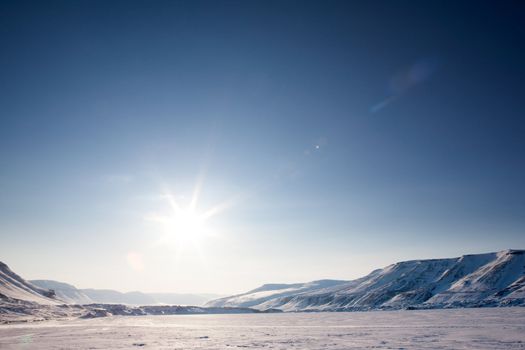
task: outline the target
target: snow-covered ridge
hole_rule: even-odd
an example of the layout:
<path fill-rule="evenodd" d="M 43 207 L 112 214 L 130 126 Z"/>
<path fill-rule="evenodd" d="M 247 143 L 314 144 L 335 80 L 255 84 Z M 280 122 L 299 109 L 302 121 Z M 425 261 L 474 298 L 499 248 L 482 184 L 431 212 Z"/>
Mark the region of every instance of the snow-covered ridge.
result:
<path fill-rule="evenodd" d="M 74 286 L 70 284 L 55 281 L 51 280 L 31 280 L 30 283 L 44 289 L 53 290 L 55 293 L 57 298 L 67 303 L 74 304 L 89 304 L 94 302 L 91 298 L 82 291 L 78 289 Z"/>
<path fill-rule="evenodd" d="M 43 288 L 38 287 L 25 280 L 15 273 L 4 263 L 0 262 L 0 301 L 4 300 L 13 299 L 25 300 L 26 301 L 49 305 L 56 305 L 62 303 L 57 300 L 53 292 Z"/>
<path fill-rule="evenodd" d="M 291 296 L 311 291 L 319 290 L 347 283 L 347 281 L 337 280 L 320 280 L 306 283 L 286 284 L 266 284 L 249 292 L 228 297 L 214 300 L 207 303 L 206 306 L 223 307 L 231 307 L 235 304 L 235 307 L 249 307 L 256 306 L 266 301 L 272 300 L 276 298 Z"/>
<path fill-rule="evenodd" d="M 525 250 L 506 250 L 502 252 L 470 255 L 454 258 L 404 261 L 376 270 L 364 277 L 351 281 L 318 281 L 286 285 L 265 285 L 249 292 L 208 302 L 205 306 L 250 307 L 262 310 L 272 308 L 288 311 L 341 311 L 383 309 L 467 307 L 525 305 Z"/>

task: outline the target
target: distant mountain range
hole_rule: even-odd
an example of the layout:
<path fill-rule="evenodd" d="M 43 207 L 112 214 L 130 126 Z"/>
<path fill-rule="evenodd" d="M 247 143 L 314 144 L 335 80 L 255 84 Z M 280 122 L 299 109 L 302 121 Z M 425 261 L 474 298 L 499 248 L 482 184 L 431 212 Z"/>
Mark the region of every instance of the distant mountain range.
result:
<path fill-rule="evenodd" d="M 260 313 L 260 310 L 245 308 L 181 306 L 182 301 L 199 300 L 206 297 L 189 294 L 147 294 L 138 292 L 128 293 L 122 293 L 109 290 L 80 290 L 69 284 L 47 280 L 27 281 L 15 273 L 5 264 L 0 262 L 0 323 L 23 322 L 41 320 L 102 317 L 114 315 L 127 316 L 150 315 L 199 314 L 217 314 Z M 132 306 L 128 304 L 147 302 L 148 306 Z M 167 305 L 159 304 L 163 301 L 174 304 L 178 305 Z M 93 302 L 93 300 L 103 299 L 107 302 Z M 275 312 L 279 310 L 269 310 L 263 312 Z"/>
<path fill-rule="evenodd" d="M 177 314 L 206 313 L 243 313 L 285 311 L 346 311 L 396 309 L 507 306 L 525 306 L 525 250 L 506 250 L 502 252 L 462 256 L 457 258 L 421 260 L 400 262 L 372 272 L 366 276 L 352 281 L 334 280 L 322 280 L 305 283 L 287 284 L 267 284 L 249 292 L 206 302 L 205 307 L 177 305 L 196 305 L 205 301 L 210 295 L 180 294 L 150 294 L 138 292 L 123 293 L 111 290 L 78 289 L 69 284 L 46 280 L 27 281 L 12 271 L 5 263 L 0 263 L 0 321 L 8 322 L 19 317 L 29 317 L 33 319 L 47 319 L 61 317 L 98 317 L 110 315 Z"/>
<path fill-rule="evenodd" d="M 400 262 L 372 272 L 367 276 L 351 281 L 325 280 L 294 284 L 269 284 L 245 293 L 210 301 L 205 306 L 212 307 L 247 307 L 263 310 L 272 308 L 287 311 L 347 311 L 389 309 L 503 306 L 525 305 L 525 250 L 506 250 L 494 253 L 467 255 L 457 258 L 418 260 Z"/>
<path fill-rule="evenodd" d="M 222 296 L 215 294 L 194 294 L 172 293 L 153 293 L 131 292 L 123 293 L 115 290 L 95 289 L 78 289 L 73 285 L 61 282 L 50 280 L 33 280 L 27 281 L 15 273 L 5 264 L 0 261 L 0 298 L 9 298 L 34 302 L 47 305 L 68 303 L 69 304 L 115 304 L 138 305 L 185 305 L 200 306 L 210 300 Z"/>
<path fill-rule="evenodd" d="M 170 305 L 188 305 L 199 306 L 212 299 L 220 297 L 219 295 L 213 294 L 194 294 L 172 293 L 145 293 L 136 291 L 124 293 L 118 291 L 105 289 L 78 289 L 74 286 L 66 283 L 49 280 L 31 280 L 30 283 L 40 288 L 53 290 L 57 298 L 71 304 L 91 304 L 95 303 L 114 304 L 141 305 L 157 305 L 161 304 Z"/>

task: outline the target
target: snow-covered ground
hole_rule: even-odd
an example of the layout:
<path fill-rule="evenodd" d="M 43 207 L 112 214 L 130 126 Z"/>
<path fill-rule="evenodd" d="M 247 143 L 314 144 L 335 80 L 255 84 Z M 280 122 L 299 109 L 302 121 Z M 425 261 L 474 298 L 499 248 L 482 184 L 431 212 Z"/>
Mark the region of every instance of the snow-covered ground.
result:
<path fill-rule="evenodd" d="M 504 308 L 458 309 L 405 311 L 384 311 L 341 313 L 298 313 L 264 314 L 211 315 L 112 317 L 85 320 L 57 321 L 4 325 L 0 326 L 0 349 L 9 349 L 197 349 L 418 349 L 525 349 L 525 308 Z"/>

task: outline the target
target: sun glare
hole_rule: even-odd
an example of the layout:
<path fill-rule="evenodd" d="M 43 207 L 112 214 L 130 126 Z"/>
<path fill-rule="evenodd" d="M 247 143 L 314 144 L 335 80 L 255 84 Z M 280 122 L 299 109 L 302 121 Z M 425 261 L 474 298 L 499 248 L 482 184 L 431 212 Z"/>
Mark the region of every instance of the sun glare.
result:
<path fill-rule="evenodd" d="M 200 244 L 203 239 L 207 236 L 209 231 L 205 224 L 205 220 L 192 210 L 180 210 L 170 217 L 169 217 L 167 222 L 168 228 L 168 234 L 176 243 L 184 245 L 190 244 L 195 245 Z"/>
<path fill-rule="evenodd" d="M 161 229 L 161 236 L 153 245 L 159 247 L 174 248 L 177 253 L 197 253 L 197 255 L 203 255 L 203 246 L 206 240 L 213 236 L 217 236 L 216 232 L 209 225 L 208 220 L 228 208 L 233 204 L 232 200 L 223 202 L 203 212 L 199 212 L 197 207 L 200 191 L 200 182 L 194 192 L 190 202 L 187 207 L 181 206 L 176 199 L 169 191 L 166 191 L 159 197 L 170 205 L 161 212 L 151 213 L 144 217 L 145 220 L 159 224 Z"/>

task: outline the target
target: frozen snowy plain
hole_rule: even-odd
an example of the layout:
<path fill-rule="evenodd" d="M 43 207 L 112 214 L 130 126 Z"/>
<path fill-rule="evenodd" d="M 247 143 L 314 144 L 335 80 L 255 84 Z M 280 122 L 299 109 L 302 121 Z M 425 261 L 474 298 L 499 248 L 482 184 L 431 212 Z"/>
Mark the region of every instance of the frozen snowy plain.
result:
<path fill-rule="evenodd" d="M 194 315 L 109 317 L 85 320 L 53 321 L 0 325 L 0 349 L 181 349 L 345 349 L 525 349 L 525 308 L 510 307 L 504 308 L 459 309 L 403 311 L 385 311 L 326 313 L 243 314 L 229 315 Z"/>

